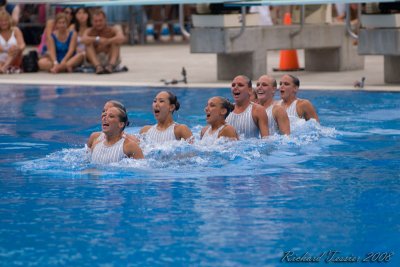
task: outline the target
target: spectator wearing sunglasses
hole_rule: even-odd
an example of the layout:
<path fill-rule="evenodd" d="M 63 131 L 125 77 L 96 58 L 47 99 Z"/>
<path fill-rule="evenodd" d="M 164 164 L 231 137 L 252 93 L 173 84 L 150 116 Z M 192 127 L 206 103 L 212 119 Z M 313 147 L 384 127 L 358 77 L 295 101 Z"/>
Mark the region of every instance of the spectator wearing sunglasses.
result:
<path fill-rule="evenodd" d="M 261 138 L 267 137 L 269 135 L 267 114 L 262 106 L 252 102 L 251 103 L 250 96 L 252 93 L 252 84 L 251 80 L 247 77 L 243 75 L 238 75 L 240 76 L 235 77 L 231 85 L 231 91 L 235 104 L 233 112 L 231 112 L 227 118 L 227 123 L 234 127 L 241 138 L 257 138 L 261 136 Z"/>
<path fill-rule="evenodd" d="M 258 80 L 256 84 L 256 90 L 258 101 L 258 103 L 264 107 L 266 111 L 268 119 L 268 127 L 270 135 L 279 134 L 290 135 L 290 122 L 286 110 L 282 106 L 278 105 L 274 98 L 275 93 L 277 89 L 277 84 L 276 79 L 268 75 L 262 75 Z"/>

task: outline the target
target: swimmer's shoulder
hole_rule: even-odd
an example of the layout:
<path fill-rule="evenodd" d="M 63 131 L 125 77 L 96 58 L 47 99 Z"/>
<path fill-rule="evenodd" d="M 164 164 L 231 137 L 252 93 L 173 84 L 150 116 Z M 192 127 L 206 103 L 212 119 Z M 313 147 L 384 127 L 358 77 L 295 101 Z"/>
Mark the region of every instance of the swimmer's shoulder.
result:
<path fill-rule="evenodd" d="M 140 147 L 137 142 L 136 142 L 130 138 L 125 138 L 123 148 L 125 156 L 126 155 L 131 158 L 138 159 L 143 159 L 144 157 L 143 153 Z"/>
<path fill-rule="evenodd" d="M 142 134 L 144 134 L 148 132 L 148 130 L 153 126 L 151 125 L 147 125 L 145 126 L 141 129 L 139 133 Z"/>
<path fill-rule="evenodd" d="M 228 124 L 226 124 L 221 130 L 218 136 L 219 137 L 226 137 L 233 140 L 238 140 L 238 136 L 235 128 L 232 126 Z"/>
<path fill-rule="evenodd" d="M 95 142 L 101 134 L 103 132 L 93 132 L 90 136 L 88 140 L 87 145 L 90 148 L 94 147 L 93 146 L 93 144 L 97 143 Z"/>

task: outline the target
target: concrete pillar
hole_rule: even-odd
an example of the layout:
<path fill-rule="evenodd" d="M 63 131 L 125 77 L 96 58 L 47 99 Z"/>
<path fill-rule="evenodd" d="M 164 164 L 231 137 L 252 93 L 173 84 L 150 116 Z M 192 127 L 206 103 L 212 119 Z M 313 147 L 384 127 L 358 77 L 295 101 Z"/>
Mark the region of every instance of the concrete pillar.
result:
<path fill-rule="evenodd" d="M 384 56 L 384 79 L 385 83 L 400 83 L 400 56 Z"/>
<path fill-rule="evenodd" d="M 232 80 L 235 76 L 240 75 L 244 75 L 252 79 L 256 79 L 262 75 L 267 73 L 267 50 L 257 50 L 253 52 L 236 53 L 230 54 L 217 54 L 217 80 Z"/>
<path fill-rule="evenodd" d="M 341 47 L 337 48 L 313 49 L 305 49 L 305 69 L 308 71 L 342 71 L 364 69 L 364 57 L 359 55 L 358 56 L 357 46 L 353 44 L 353 40 L 349 36 L 345 36 L 342 43 Z"/>

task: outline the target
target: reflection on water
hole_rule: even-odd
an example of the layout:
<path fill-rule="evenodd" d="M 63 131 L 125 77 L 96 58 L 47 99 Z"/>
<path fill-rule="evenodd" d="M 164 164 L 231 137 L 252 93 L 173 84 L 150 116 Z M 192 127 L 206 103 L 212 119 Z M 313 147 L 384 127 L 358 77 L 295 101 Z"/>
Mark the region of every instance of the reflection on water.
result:
<path fill-rule="evenodd" d="M 151 109 L 152 98 L 160 88 L 132 88 L 56 87 L 46 86 L 27 88 L 14 86 L 0 89 L 0 171 L 0 251 L 1 265 L 8 266 L 22 265 L 113 266 L 278 266 L 284 251 L 292 250 L 299 255 L 306 253 L 317 255 L 328 250 L 339 250 L 345 255 L 363 256 L 370 251 L 384 252 L 399 251 L 399 234 L 400 150 L 399 133 L 400 95 L 388 93 L 379 94 L 363 92 L 301 92 L 301 97 L 311 99 L 317 108 L 322 123 L 299 121 L 291 125 L 293 133 L 290 137 L 274 136 L 266 140 L 242 140 L 234 143 L 221 141 L 211 146 L 198 141 L 200 130 L 205 123 L 204 106 L 209 97 L 215 95 L 230 97 L 229 89 L 173 89 L 181 101 L 181 109 L 175 115 L 176 121 L 189 125 L 197 140 L 193 146 L 181 141 L 159 146 L 141 143 L 147 159 L 141 160 L 126 159 L 108 166 L 95 166 L 90 164 L 84 144 L 91 132 L 100 130 L 100 112 L 104 102 L 112 98 L 124 103 L 134 124 L 126 132 L 136 135 L 143 125 L 155 124 Z M 395 256 L 387 266 L 400 266 L 400 259 Z"/>

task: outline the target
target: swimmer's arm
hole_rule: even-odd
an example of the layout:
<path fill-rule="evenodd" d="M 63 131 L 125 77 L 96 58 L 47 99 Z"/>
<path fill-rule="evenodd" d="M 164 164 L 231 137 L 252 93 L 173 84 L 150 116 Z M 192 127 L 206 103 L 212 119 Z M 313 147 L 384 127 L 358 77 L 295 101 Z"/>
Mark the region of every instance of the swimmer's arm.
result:
<path fill-rule="evenodd" d="M 257 104 L 253 104 L 253 120 L 255 117 L 255 121 L 258 126 L 260 132 L 261 138 L 263 138 L 268 137 L 269 133 L 268 124 L 268 118 L 266 113 L 264 107 L 261 106 Z"/>
<path fill-rule="evenodd" d="M 141 129 L 139 133 L 142 134 L 148 133 L 147 132 L 151 127 L 151 125 L 147 125 L 145 126 Z"/>
<path fill-rule="evenodd" d="M 193 135 L 191 131 L 186 125 L 180 124 L 175 127 L 174 132 L 177 139 L 177 140 L 181 140 L 182 138 L 190 143 L 194 143 L 192 142 L 194 141 L 192 137 Z"/>
<path fill-rule="evenodd" d="M 275 105 L 273 109 L 273 114 L 276 119 L 278 127 L 279 130 L 281 134 L 286 135 L 290 135 L 290 123 L 286 110 L 281 106 Z M 275 118 L 270 118 L 273 119 Z"/>
<path fill-rule="evenodd" d="M 228 138 L 232 140 L 237 140 L 239 139 L 236 131 L 234 127 L 230 125 L 226 125 L 220 132 L 218 136 L 218 138 L 220 137 L 224 137 Z"/>
<path fill-rule="evenodd" d="M 139 159 L 143 159 L 144 157 L 143 153 L 141 149 L 138 145 L 138 144 L 128 139 L 125 139 L 124 144 L 124 153 L 130 158 Z"/>
<path fill-rule="evenodd" d="M 318 123 L 319 121 L 319 119 L 316 111 L 314 107 L 309 100 L 304 99 L 304 100 L 301 101 L 301 105 L 300 105 L 303 115 L 303 117 L 306 119 L 304 120 L 315 119 Z"/>
<path fill-rule="evenodd" d="M 87 142 L 87 147 L 90 149 L 92 149 L 93 144 L 96 139 L 100 136 L 101 132 L 93 132 L 90 136 Z"/>

